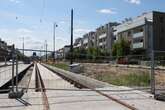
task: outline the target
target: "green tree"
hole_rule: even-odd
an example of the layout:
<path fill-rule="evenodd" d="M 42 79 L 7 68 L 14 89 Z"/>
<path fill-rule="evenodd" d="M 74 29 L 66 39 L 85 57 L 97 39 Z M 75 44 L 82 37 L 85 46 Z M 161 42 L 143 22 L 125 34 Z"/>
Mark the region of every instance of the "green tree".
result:
<path fill-rule="evenodd" d="M 93 59 L 93 60 L 97 58 L 97 49 L 95 48 L 88 48 L 87 51 L 88 57 L 89 59 Z"/>
<path fill-rule="evenodd" d="M 120 39 L 120 40 L 113 44 L 112 53 L 113 56 L 118 56 L 116 57 L 123 56 L 130 54 L 130 42 L 127 40 L 123 38 Z"/>

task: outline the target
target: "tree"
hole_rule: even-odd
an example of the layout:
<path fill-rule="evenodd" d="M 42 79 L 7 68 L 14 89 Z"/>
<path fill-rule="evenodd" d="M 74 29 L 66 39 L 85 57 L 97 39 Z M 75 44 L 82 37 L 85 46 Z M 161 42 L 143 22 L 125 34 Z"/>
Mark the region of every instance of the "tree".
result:
<path fill-rule="evenodd" d="M 88 48 L 87 50 L 87 54 L 89 55 L 87 55 L 89 59 L 91 59 L 95 60 L 97 57 L 97 49 L 95 48 Z"/>
<path fill-rule="evenodd" d="M 123 38 L 120 39 L 120 40 L 113 44 L 112 51 L 112 55 L 115 56 L 119 57 L 122 56 L 126 56 L 126 55 L 130 54 L 130 42 L 127 40 Z"/>
<path fill-rule="evenodd" d="M 117 56 L 117 46 L 119 45 L 117 41 L 116 43 L 113 44 L 112 49 L 112 56 Z"/>

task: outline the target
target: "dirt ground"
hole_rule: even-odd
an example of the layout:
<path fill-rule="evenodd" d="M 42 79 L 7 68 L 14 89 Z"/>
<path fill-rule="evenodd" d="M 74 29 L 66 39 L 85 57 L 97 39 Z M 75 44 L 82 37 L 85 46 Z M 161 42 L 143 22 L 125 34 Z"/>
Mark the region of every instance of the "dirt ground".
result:
<path fill-rule="evenodd" d="M 109 64 L 96 64 L 86 63 L 81 64 L 84 66 L 84 73 L 86 73 L 86 75 L 99 74 L 105 74 L 103 73 L 109 74 L 122 75 L 126 75 L 132 73 L 139 74 L 143 74 L 145 73 L 149 74 L 150 70 L 146 69 L 134 68 L 123 67 L 117 66 L 113 66 Z"/>
<path fill-rule="evenodd" d="M 124 66 L 116 66 L 108 64 L 102 64 L 86 63 L 81 64 L 84 66 L 84 71 L 85 75 L 89 76 L 93 78 L 97 78 L 95 77 L 101 74 L 102 75 L 108 75 L 110 74 L 116 76 L 131 74 L 131 73 L 136 74 L 149 74 L 150 76 L 150 69 L 134 67 L 135 68 Z M 165 89 L 165 70 L 155 70 L 155 74 L 156 88 L 159 89 Z"/>

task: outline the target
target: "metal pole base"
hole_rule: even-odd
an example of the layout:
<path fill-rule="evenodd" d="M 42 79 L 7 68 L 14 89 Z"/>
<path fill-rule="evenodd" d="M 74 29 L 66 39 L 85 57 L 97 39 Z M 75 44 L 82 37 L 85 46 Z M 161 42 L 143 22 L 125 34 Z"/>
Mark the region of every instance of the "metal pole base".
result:
<path fill-rule="evenodd" d="M 165 94 L 155 94 L 154 98 L 157 100 L 161 101 L 165 101 Z"/>
<path fill-rule="evenodd" d="M 21 91 L 16 92 L 10 91 L 8 97 L 8 98 L 12 99 L 21 98 L 24 94 L 23 90 Z"/>

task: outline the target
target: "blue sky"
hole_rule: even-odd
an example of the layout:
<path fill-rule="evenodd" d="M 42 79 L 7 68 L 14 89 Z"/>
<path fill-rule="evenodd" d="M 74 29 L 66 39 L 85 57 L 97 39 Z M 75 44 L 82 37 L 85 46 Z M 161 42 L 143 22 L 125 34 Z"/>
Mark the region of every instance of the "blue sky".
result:
<path fill-rule="evenodd" d="M 74 38 L 80 37 L 84 34 L 92 30 L 94 30 L 99 26 L 111 21 L 121 22 L 124 18 L 129 17 L 135 17 L 145 12 L 155 10 L 165 12 L 165 0 L 0 0 L 0 38 L 7 41 L 10 44 L 15 43 L 17 47 L 21 48 L 21 44 L 22 42 L 21 37 L 25 37 L 25 41 L 26 43 L 25 48 L 30 48 L 39 49 L 44 46 L 44 41 L 47 40 L 48 42 L 48 46 L 51 51 L 52 47 L 52 39 L 53 31 L 52 33 L 53 22 L 56 22 L 58 25 L 56 36 L 56 48 L 58 49 L 69 43 L 70 39 L 70 9 L 73 8 L 74 10 Z"/>

